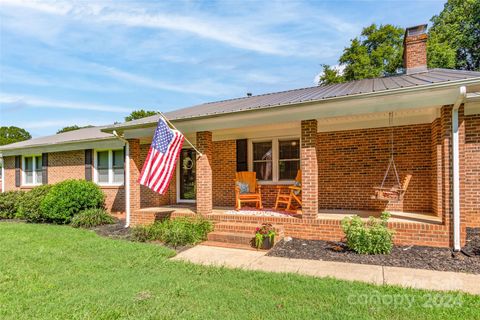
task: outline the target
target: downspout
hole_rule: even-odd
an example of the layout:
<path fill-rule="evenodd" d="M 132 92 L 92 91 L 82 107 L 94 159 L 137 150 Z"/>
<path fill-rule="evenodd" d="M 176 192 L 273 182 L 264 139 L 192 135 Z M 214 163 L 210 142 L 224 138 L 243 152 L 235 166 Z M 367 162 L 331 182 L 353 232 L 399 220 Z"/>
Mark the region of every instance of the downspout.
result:
<path fill-rule="evenodd" d="M 128 228 L 130 225 L 130 218 L 131 214 L 130 209 L 130 163 L 129 148 L 129 144 L 128 140 L 127 140 L 122 137 L 114 130 L 113 135 L 125 143 L 125 209 L 126 219 L 125 228 Z"/>
<path fill-rule="evenodd" d="M 3 157 L 0 158 L 1 174 L 1 193 L 5 192 L 5 174 L 4 165 L 4 161 Z"/>
<path fill-rule="evenodd" d="M 462 85 L 459 89 L 459 95 L 453 106 L 452 113 L 452 162 L 453 180 L 452 185 L 453 191 L 452 195 L 453 211 L 453 239 L 454 251 L 461 251 L 460 232 L 460 181 L 459 146 L 459 108 L 466 98 L 466 87 Z"/>

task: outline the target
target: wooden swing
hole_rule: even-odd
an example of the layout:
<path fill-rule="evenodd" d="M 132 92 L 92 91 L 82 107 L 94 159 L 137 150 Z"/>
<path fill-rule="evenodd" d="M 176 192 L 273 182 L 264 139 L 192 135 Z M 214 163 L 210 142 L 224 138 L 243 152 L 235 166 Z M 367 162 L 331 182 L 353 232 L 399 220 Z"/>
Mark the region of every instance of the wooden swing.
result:
<path fill-rule="evenodd" d="M 391 132 L 391 153 L 389 163 L 382 182 L 380 187 L 374 187 L 375 194 L 371 198 L 376 200 L 399 201 L 403 200 L 405 192 L 406 192 L 412 176 L 411 173 L 407 175 L 401 183 L 399 176 L 396 166 L 394 158 L 394 144 L 393 121 L 393 112 L 389 112 L 389 124 Z M 395 174 L 396 179 L 397 183 L 391 187 L 385 187 L 385 183 L 389 173 L 391 168 Z"/>

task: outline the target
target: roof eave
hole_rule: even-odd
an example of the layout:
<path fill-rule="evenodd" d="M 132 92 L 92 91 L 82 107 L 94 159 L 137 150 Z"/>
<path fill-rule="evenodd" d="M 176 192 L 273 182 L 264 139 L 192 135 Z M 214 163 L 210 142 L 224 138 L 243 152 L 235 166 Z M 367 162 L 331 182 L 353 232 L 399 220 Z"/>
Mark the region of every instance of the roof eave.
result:
<path fill-rule="evenodd" d="M 227 115 L 237 114 L 257 111 L 262 110 L 274 109 L 314 103 L 327 103 L 335 101 L 352 100 L 354 99 L 365 98 L 395 94 L 405 94 L 418 91 L 455 87 L 456 86 L 463 85 L 480 84 L 480 77 L 475 78 L 456 80 L 424 85 L 420 85 L 412 87 L 405 87 L 379 91 L 375 92 L 362 93 L 351 95 L 304 101 L 299 102 L 275 105 L 264 107 L 259 107 L 229 112 L 208 114 L 198 116 L 186 117 L 169 120 L 173 122 L 177 122 L 196 120 L 219 117 Z M 114 131 L 118 131 L 122 132 L 128 130 L 152 127 L 156 125 L 157 121 L 153 121 L 132 125 L 124 125 L 107 127 L 101 130 L 102 132 L 111 133 Z"/>

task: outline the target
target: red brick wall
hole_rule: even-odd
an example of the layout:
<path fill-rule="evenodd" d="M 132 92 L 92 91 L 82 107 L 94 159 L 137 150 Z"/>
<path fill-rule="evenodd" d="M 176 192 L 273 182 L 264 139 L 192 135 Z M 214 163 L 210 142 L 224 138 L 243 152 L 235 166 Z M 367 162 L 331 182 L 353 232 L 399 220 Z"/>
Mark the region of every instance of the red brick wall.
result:
<path fill-rule="evenodd" d="M 420 125 L 398 126 L 394 128 L 394 140 L 395 160 L 401 181 L 408 173 L 413 175 L 403 201 L 395 204 L 389 204 L 384 201 L 369 199 L 373 193 L 373 187 L 380 185 L 387 167 L 390 155 L 390 128 L 378 128 L 318 133 L 318 142 L 319 208 L 324 209 L 390 210 L 396 210 L 408 212 L 432 212 L 432 184 L 431 180 L 432 170 L 431 133 L 430 124 L 422 124 Z M 395 181 L 392 171 L 385 185 L 391 186 Z"/>
<path fill-rule="evenodd" d="M 225 140 L 223 141 L 217 141 L 213 142 L 212 167 L 213 177 L 213 205 L 222 207 L 226 206 L 233 207 L 235 202 L 234 186 L 234 182 L 236 170 L 236 140 Z"/>
<path fill-rule="evenodd" d="M 464 116 L 464 138 L 463 153 L 460 164 L 462 169 L 461 184 L 462 209 L 461 212 L 464 215 L 466 223 L 466 227 L 480 227 L 480 114 Z M 463 107 L 460 111 L 461 115 L 463 114 Z"/>
<path fill-rule="evenodd" d="M 85 179 L 85 167 L 84 150 L 75 150 L 77 151 L 56 152 L 48 154 L 48 183 L 51 184 L 57 183 L 69 179 Z M 123 187 L 100 187 L 106 196 L 105 202 L 107 210 L 115 212 L 124 212 L 125 195 Z M 31 187 L 15 187 L 15 156 L 4 157 L 5 169 L 5 191 L 18 189 L 27 190 L 31 189 Z"/>
<path fill-rule="evenodd" d="M 197 213 L 202 214 L 207 214 L 211 212 L 213 204 L 213 179 L 212 177 L 214 173 L 212 169 L 213 151 L 212 132 L 208 131 L 196 132 L 196 142 L 198 150 L 203 154 L 197 159 L 196 166 L 196 186 L 197 192 L 196 197 Z"/>

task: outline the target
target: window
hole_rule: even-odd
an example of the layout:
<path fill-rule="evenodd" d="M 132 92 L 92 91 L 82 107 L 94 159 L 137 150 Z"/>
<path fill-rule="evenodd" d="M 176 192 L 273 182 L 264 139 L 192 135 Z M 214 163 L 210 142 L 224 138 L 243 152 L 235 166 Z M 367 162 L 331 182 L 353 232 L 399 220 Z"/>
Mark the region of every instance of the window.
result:
<path fill-rule="evenodd" d="M 297 172 L 300 168 L 300 151 L 299 140 L 286 140 L 284 141 L 279 141 L 279 180 L 294 180 L 296 176 Z"/>
<path fill-rule="evenodd" d="M 123 148 L 119 150 L 108 150 L 96 151 L 95 172 L 95 180 L 98 184 L 103 185 L 123 185 L 124 181 L 124 153 Z"/>
<path fill-rule="evenodd" d="M 257 179 L 265 181 L 272 181 L 273 162 L 272 145 L 272 140 L 267 142 L 263 142 L 253 143 L 253 169 L 257 174 Z"/>
<path fill-rule="evenodd" d="M 37 156 L 27 156 L 23 157 L 23 176 L 22 185 L 38 185 L 42 184 L 42 159 L 41 154 Z"/>
<path fill-rule="evenodd" d="M 275 138 L 275 139 L 259 141 L 250 141 L 249 148 L 250 159 L 249 168 L 257 173 L 257 180 L 270 182 L 291 181 L 295 179 L 297 172 L 300 168 L 300 142 L 298 138 L 293 138 L 281 139 Z"/>

